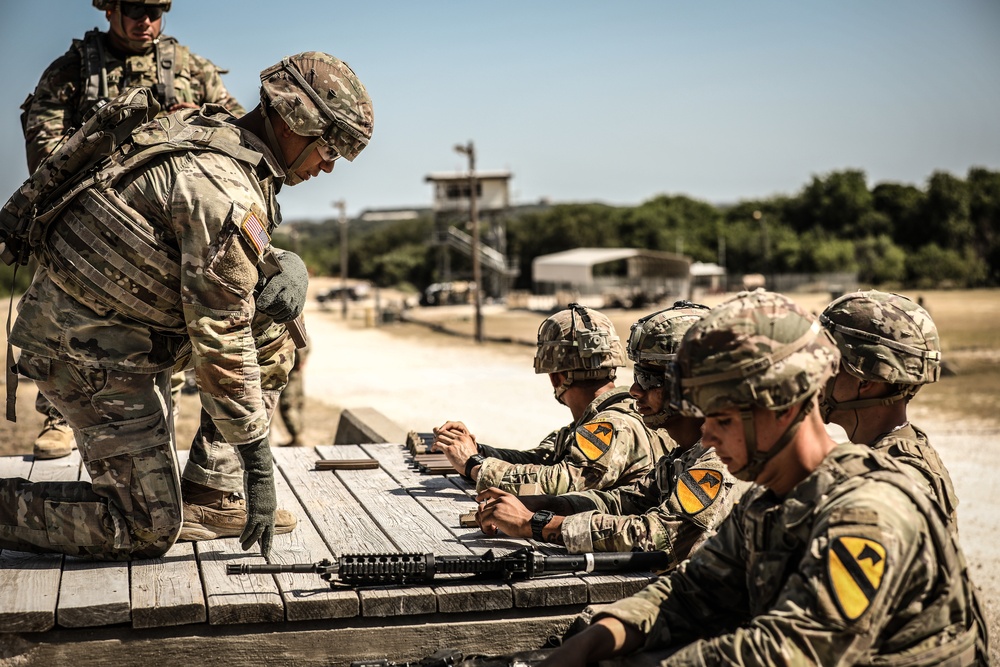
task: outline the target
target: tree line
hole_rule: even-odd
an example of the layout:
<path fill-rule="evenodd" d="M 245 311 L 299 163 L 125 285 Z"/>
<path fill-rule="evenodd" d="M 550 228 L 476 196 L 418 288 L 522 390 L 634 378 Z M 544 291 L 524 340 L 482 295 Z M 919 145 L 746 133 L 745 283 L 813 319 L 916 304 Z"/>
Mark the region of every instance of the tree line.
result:
<path fill-rule="evenodd" d="M 855 272 L 864 286 L 927 288 L 1000 286 L 1000 172 L 975 166 L 962 178 L 943 171 L 934 172 L 923 187 L 886 181 L 869 188 L 863 170 L 843 170 L 815 176 L 798 193 L 718 205 L 681 195 L 659 195 L 634 207 L 586 203 L 511 208 L 506 224 L 508 253 L 521 271 L 514 288 L 531 289 L 531 262 L 537 256 L 578 247 L 631 247 L 682 253 L 697 261 L 723 263 L 731 275 L 748 274 Z M 430 212 L 414 220 L 367 223 L 353 221 L 350 226 L 348 275 L 380 286 L 419 290 L 443 278 L 437 274 L 437 249 L 430 242 L 435 223 Z M 286 223 L 277 229 L 275 244 L 298 251 L 316 275 L 340 275 L 339 221 L 330 219 L 320 223 Z M 452 253 L 451 272 L 458 277 L 471 273 L 469 258 Z M 0 266 L 0 291 L 10 293 L 11 267 Z M 20 268 L 14 292 L 22 291 L 30 278 L 30 271 Z"/>

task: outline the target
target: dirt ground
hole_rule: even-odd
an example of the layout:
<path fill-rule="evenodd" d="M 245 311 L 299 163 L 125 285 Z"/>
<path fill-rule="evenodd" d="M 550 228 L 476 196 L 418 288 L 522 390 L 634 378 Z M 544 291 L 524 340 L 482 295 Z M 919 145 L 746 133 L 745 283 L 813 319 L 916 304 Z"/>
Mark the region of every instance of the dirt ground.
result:
<path fill-rule="evenodd" d="M 475 343 L 469 336 L 473 329 L 471 305 L 408 310 L 407 318 L 425 323 L 397 322 L 378 326 L 374 301 L 350 303 L 347 320 L 341 317 L 340 302 L 323 307 L 311 297 L 306 314 L 312 349 L 305 375 L 307 401 L 305 445 L 332 444 L 341 409 L 372 406 L 405 427 L 424 432 L 449 419 L 464 420 L 480 441 L 500 447 L 526 448 L 534 445 L 550 430 L 569 421 L 569 413 L 553 399 L 548 383 L 532 371 L 533 341 L 542 314 L 505 310 L 498 306 L 484 306 L 484 332 L 487 337 L 508 338 L 530 343 Z M 960 504 L 958 512 L 961 538 L 973 579 L 980 589 L 994 640 L 1000 638 L 1000 526 L 1000 328 L 1000 291 L 926 292 L 919 294 L 939 325 L 947 364 L 954 371 L 913 399 L 910 418 L 928 433 L 953 477 Z M 23 381 L 18 391 L 18 423 L 0 421 L 0 455 L 29 453 L 41 422 L 33 407 L 35 391 L 31 382 Z M 183 396 L 178 431 L 179 447 L 186 447 L 196 427 L 197 396 Z M 606 310 L 624 339 L 632 322 L 648 311 Z M 829 295 L 792 295 L 801 304 L 818 313 L 829 301 Z M 383 291 L 379 296 L 382 307 L 401 302 L 403 295 Z M 329 279 L 315 279 L 310 288 L 313 294 L 338 283 Z M 280 423 L 273 426 L 272 441 L 279 445 L 286 437 Z M 618 383 L 626 386 L 633 380 L 628 367 L 619 374 Z M 460 336 L 434 332 L 429 325 L 442 326 Z M 1000 653 L 994 641 L 994 664 L 1000 664 Z M 706 305 L 714 305 L 720 298 L 706 298 Z"/>

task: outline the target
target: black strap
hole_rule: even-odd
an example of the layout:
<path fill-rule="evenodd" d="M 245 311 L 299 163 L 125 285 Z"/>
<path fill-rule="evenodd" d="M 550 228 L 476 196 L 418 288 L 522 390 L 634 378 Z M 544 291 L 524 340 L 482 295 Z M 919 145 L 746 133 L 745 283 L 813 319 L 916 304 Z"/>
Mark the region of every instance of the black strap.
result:
<path fill-rule="evenodd" d="M 11 329 L 11 322 L 13 318 L 14 289 L 18 264 L 14 264 L 11 283 L 11 292 L 8 315 L 6 326 L 7 342 L 6 375 L 6 420 L 16 423 L 16 409 L 18 378 L 18 374 L 10 341 Z"/>

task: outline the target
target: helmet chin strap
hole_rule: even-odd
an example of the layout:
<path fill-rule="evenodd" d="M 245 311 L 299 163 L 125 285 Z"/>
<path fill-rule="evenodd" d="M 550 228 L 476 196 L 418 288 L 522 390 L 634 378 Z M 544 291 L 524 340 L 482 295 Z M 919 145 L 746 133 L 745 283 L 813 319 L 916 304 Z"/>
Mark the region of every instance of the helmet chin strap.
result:
<path fill-rule="evenodd" d="M 793 439 L 801 423 L 813 407 L 812 394 L 803 401 L 803 406 L 784 432 L 767 452 L 758 452 L 752 408 L 746 407 L 740 409 L 740 415 L 744 427 L 745 441 L 748 457 L 748 462 L 744 467 L 732 473 L 738 480 L 752 482 L 756 480 L 767 463 L 781 452 Z"/>
<path fill-rule="evenodd" d="M 283 152 L 267 110 L 267 105 L 262 103 L 261 112 L 264 117 L 264 121 L 269 147 L 285 173 L 283 181 L 285 185 L 292 186 L 302 183 L 304 179 L 297 175 L 296 171 L 319 145 L 321 138 L 319 138 L 304 148 L 294 162 L 290 165 L 286 164 Z"/>
<path fill-rule="evenodd" d="M 669 409 L 665 407 L 656 413 L 647 416 L 643 416 L 643 421 L 646 426 L 653 429 L 664 428 L 674 415 Z"/>

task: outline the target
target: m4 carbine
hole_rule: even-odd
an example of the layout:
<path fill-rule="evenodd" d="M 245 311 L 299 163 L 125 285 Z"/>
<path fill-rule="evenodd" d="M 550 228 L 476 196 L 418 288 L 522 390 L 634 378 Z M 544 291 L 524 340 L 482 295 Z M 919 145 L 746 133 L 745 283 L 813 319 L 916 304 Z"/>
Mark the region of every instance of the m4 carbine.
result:
<path fill-rule="evenodd" d="M 279 564 L 227 564 L 228 575 L 251 574 L 316 573 L 333 587 L 339 583 L 353 586 L 416 585 L 429 583 L 439 574 L 464 574 L 479 579 L 508 581 L 532 578 L 545 574 L 580 572 L 663 572 L 669 565 L 669 556 L 662 551 L 615 553 L 592 553 L 568 555 L 543 555 L 528 546 L 497 557 L 491 550 L 480 557 L 470 556 L 436 556 L 430 553 L 374 554 L 340 555 L 335 562 L 325 559 L 316 563 L 283 565 Z"/>

